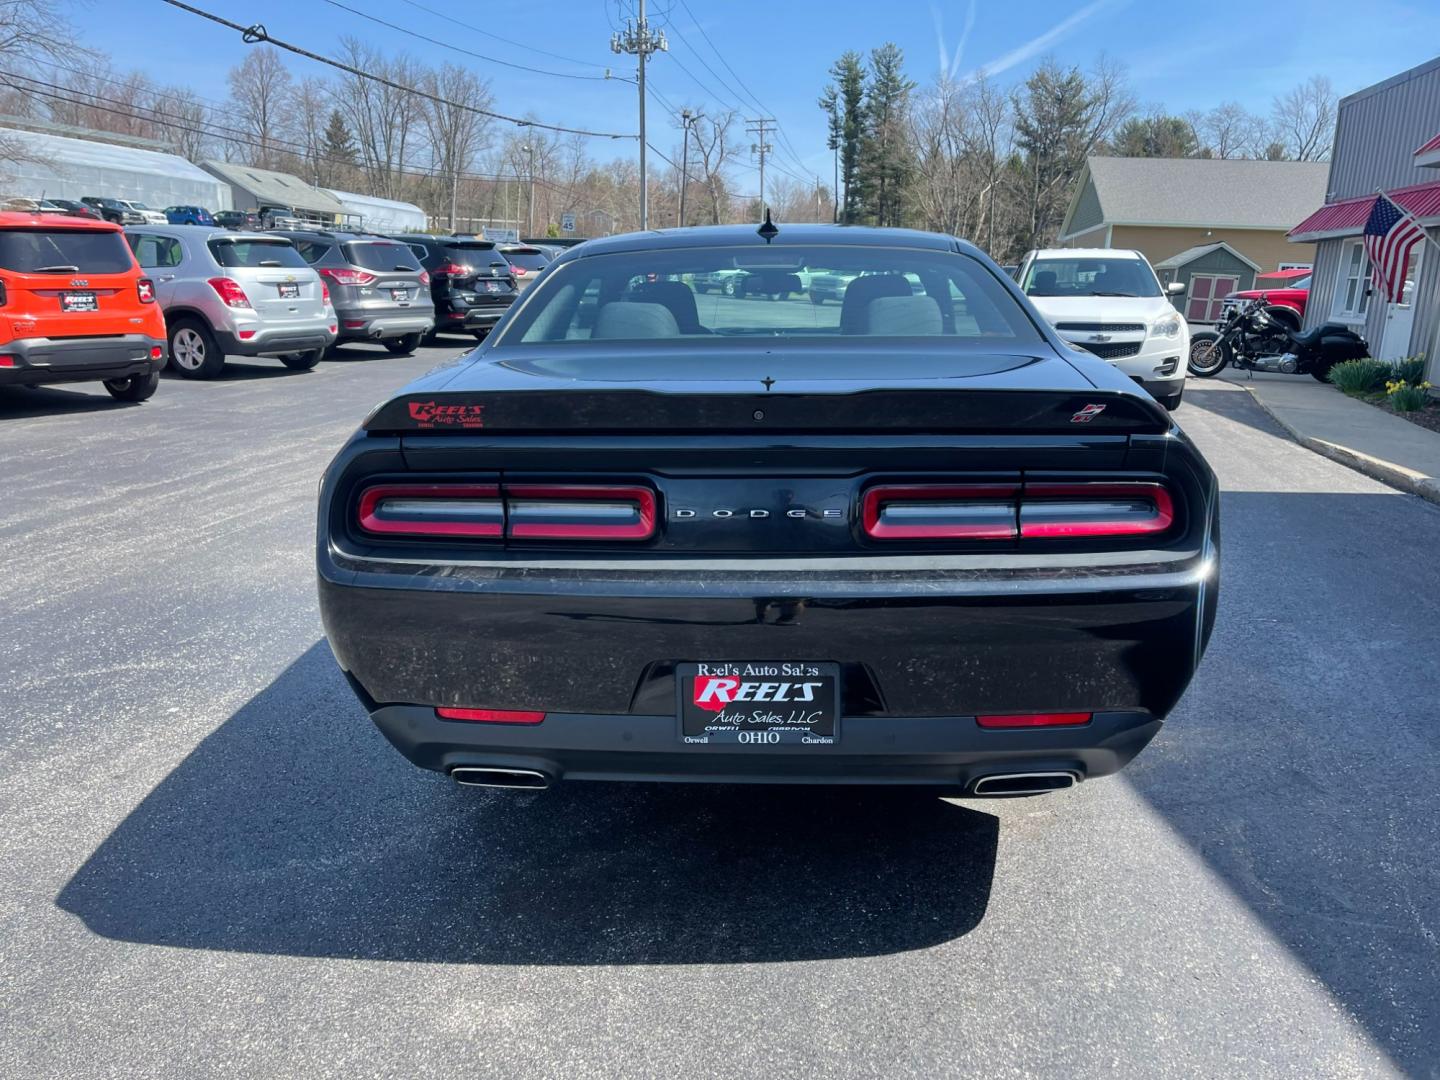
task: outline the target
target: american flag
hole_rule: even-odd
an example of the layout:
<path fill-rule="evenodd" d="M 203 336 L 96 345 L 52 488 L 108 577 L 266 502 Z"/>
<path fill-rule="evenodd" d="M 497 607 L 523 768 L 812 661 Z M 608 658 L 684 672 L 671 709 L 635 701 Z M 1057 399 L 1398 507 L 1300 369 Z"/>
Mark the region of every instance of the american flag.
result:
<path fill-rule="evenodd" d="M 1381 191 L 1377 196 L 1363 233 L 1364 245 L 1371 264 L 1374 284 L 1384 291 L 1387 303 L 1401 303 L 1409 256 L 1416 243 L 1425 236 L 1422 228 Z"/>

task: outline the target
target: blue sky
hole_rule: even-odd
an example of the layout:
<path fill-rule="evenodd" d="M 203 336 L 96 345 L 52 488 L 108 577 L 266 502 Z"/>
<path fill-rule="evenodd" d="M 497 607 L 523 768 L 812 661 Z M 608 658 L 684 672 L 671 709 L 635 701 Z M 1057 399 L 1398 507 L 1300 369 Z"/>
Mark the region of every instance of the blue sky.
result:
<path fill-rule="evenodd" d="M 847 48 L 865 50 L 891 39 L 904 49 L 910 75 L 924 84 L 945 67 L 959 75 L 986 69 L 999 84 L 1019 81 L 1049 52 L 1065 63 L 1090 64 L 1102 51 L 1127 66 L 1138 101 L 1181 111 L 1233 99 L 1264 112 L 1275 94 L 1317 72 L 1329 75 L 1342 95 L 1429 59 L 1440 51 L 1440 4 L 1386 0 L 1184 4 L 1154 0 L 1095 0 L 1061 3 L 1044 0 L 904 0 L 888 3 L 850 0 L 648 0 L 652 24 L 666 27 L 672 48 L 649 65 L 652 85 L 675 106 L 745 105 L 745 116 L 759 115 L 747 89 L 777 118 L 804 168 L 828 175 L 830 162 L 816 100 L 832 60 Z M 348 6 L 468 50 L 556 72 L 603 77 L 605 67 L 631 75 L 634 59 L 611 54 L 609 38 L 636 0 L 510 0 L 494 3 L 418 0 L 439 15 L 421 10 L 406 0 L 343 0 Z M 272 34 L 321 53 L 334 53 L 338 37 L 351 33 L 391 52 L 404 50 L 435 63 L 445 59 L 487 67 L 497 110 L 590 129 L 634 131 L 637 94 L 631 84 L 541 75 L 493 65 L 387 29 L 319 0 L 200 0 L 195 4 L 242 23 L 263 22 Z M 190 85 L 203 96 L 224 100 L 226 72 L 246 51 L 237 34 L 154 0 L 112 0 L 103 11 L 79 9 L 83 42 L 109 50 L 118 66 L 140 67 L 159 80 Z M 651 109 L 652 142 L 664 150 L 676 140 Z M 603 159 L 627 152 L 617 142 L 595 141 L 592 152 Z M 292 71 L 323 74 L 322 66 L 294 56 Z M 478 31 L 501 35 L 527 47 L 517 48 Z"/>

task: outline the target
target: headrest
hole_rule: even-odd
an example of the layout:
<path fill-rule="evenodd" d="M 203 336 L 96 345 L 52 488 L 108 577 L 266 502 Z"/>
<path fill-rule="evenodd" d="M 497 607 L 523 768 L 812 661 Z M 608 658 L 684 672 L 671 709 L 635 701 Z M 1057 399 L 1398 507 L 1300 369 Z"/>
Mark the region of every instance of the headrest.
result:
<path fill-rule="evenodd" d="M 865 310 L 863 333 L 868 335 L 889 336 L 927 336 L 940 335 L 943 331 L 942 313 L 935 299 L 927 295 L 884 296 L 871 300 Z"/>
<path fill-rule="evenodd" d="M 615 301 L 604 305 L 599 310 L 591 336 L 595 339 L 656 339 L 678 337 L 679 331 L 675 316 L 663 304 L 629 301 Z"/>

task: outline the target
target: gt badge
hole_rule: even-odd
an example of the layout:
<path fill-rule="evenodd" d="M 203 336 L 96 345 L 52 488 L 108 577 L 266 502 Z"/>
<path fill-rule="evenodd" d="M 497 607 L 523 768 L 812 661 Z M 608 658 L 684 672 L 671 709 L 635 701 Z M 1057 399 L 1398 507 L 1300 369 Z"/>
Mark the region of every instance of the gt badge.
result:
<path fill-rule="evenodd" d="M 1105 410 L 1106 404 L 1087 404 L 1081 409 L 1073 414 L 1071 418 L 1071 423 L 1088 423 L 1096 416 Z"/>

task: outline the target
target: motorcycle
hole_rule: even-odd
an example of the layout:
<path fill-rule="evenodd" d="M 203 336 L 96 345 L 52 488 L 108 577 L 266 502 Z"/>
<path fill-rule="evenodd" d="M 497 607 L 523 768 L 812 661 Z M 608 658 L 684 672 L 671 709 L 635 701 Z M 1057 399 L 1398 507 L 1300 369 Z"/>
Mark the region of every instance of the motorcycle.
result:
<path fill-rule="evenodd" d="M 1365 340 L 1347 327 L 1330 322 L 1309 331 L 1296 331 L 1267 312 L 1267 299 L 1262 296 L 1231 308 L 1214 330 L 1198 331 L 1192 334 L 1188 365 L 1188 373 L 1200 377 L 1214 377 L 1232 362 L 1239 369 L 1292 374 L 1309 374 L 1319 381 L 1328 381 L 1329 370 L 1338 362 L 1369 356 L 1369 347 Z"/>

